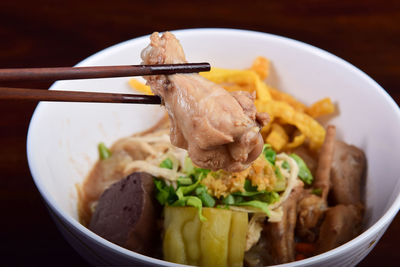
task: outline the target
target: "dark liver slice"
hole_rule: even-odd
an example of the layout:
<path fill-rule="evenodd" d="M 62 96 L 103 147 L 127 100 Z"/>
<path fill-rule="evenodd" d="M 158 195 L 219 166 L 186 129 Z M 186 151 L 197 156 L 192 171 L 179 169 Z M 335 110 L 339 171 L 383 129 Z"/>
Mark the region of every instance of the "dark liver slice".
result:
<path fill-rule="evenodd" d="M 114 243 L 126 248 L 142 254 L 151 255 L 155 246 L 159 241 L 158 231 L 156 219 L 160 213 L 158 206 L 154 199 L 154 185 L 152 176 L 146 173 L 140 173 L 136 172 L 115 183 L 105 190 L 99 199 L 96 209 L 90 221 L 89 229 L 106 239 Z"/>

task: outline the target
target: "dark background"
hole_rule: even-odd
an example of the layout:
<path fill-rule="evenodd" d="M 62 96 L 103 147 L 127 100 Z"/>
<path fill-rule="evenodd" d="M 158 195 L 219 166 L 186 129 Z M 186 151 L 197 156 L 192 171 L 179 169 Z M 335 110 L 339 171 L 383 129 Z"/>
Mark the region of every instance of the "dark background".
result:
<path fill-rule="evenodd" d="M 272 33 L 296 39 L 324 49 L 350 62 L 368 74 L 387 90 L 396 102 L 400 104 L 400 6 L 396 0 L 384 1 L 375 0 L 327 1 L 312 0 L 302 1 L 188 1 L 136 1 L 124 0 L 102 1 L 64 1 L 58 0 L 28 1 L 13 1 L 1 0 L 0 5 L 0 68 L 21 67 L 72 66 L 95 52 L 122 41 L 153 32 L 186 28 L 211 27 L 224 27 L 246 29 Z M 2 213 L 0 223 L 0 265 L 7 266 L 14 265 L 49 266 L 58 265 L 73 266 L 86 265 L 85 261 L 66 243 L 55 227 L 33 182 L 28 168 L 25 149 L 28 124 L 37 103 L 0 101 L 0 209 Z M 388 230 L 376 247 L 359 266 L 396 265 L 400 260 L 398 249 L 400 226 L 400 218 L 398 215 Z M 51 82 L 9 83 L 2 82 L 0 86 L 39 88 L 49 88 Z"/>

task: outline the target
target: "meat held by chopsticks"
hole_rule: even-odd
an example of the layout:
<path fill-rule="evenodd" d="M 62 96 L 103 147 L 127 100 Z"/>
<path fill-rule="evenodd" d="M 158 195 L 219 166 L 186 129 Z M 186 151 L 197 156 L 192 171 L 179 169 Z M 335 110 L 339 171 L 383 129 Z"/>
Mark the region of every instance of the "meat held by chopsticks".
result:
<path fill-rule="evenodd" d="M 228 171 L 240 171 L 248 167 L 250 163 L 256 159 L 262 151 L 263 141 L 260 130 L 270 119 L 266 113 L 257 113 L 254 104 L 254 95 L 247 92 L 238 92 L 230 93 L 218 85 L 211 82 L 197 74 L 175 74 L 173 75 L 161 75 L 145 77 L 153 92 L 161 97 L 170 117 L 171 125 L 170 139 L 172 144 L 183 149 L 187 149 L 190 157 L 197 166 L 213 170 L 224 169 Z M 143 50 L 141 55 L 144 64 L 162 64 L 185 63 L 186 59 L 182 47 L 173 34 L 166 32 L 160 37 L 158 33 L 153 33 L 150 38 L 151 42 L 149 46 Z"/>

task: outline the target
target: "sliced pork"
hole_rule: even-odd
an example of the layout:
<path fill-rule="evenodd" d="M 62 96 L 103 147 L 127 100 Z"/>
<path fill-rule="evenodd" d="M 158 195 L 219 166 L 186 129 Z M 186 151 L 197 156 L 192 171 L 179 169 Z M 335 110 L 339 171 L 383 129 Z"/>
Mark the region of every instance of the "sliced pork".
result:
<path fill-rule="evenodd" d="M 363 151 L 354 146 L 345 143 L 340 141 L 335 141 L 335 150 L 332 167 L 331 178 L 332 189 L 331 190 L 331 194 L 335 204 L 356 204 L 361 202 L 361 198 L 360 193 L 362 180 L 366 166 L 366 159 Z"/>
<path fill-rule="evenodd" d="M 247 92 L 238 92 L 230 93 L 218 85 L 211 82 L 197 74 L 176 74 L 167 76 L 163 75 L 145 77 L 153 92 L 162 98 L 169 115 L 171 123 L 170 139 L 172 144 L 183 149 L 187 149 L 190 157 L 195 164 L 201 167 L 214 170 L 223 169 L 230 171 L 240 171 L 248 167 L 250 163 L 258 157 L 262 150 L 263 140 L 260 131 L 261 127 L 268 122 L 268 114 L 258 114 L 254 105 L 254 95 Z M 150 46 L 143 50 L 141 55 L 144 64 L 168 64 L 185 63 L 186 59 L 182 47 L 173 34 L 166 32 L 160 37 L 158 33 L 152 33 Z"/>
<path fill-rule="evenodd" d="M 362 218 L 362 210 L 361 206 L 355 205 L 338 205 L 328 209 L 326 213 L 325 217 L 320 229 L 319 238 L 317 244 L 317 253 L 322 253 L 339 246 L 349 241 L 355 237 L 360 233 Z"/>

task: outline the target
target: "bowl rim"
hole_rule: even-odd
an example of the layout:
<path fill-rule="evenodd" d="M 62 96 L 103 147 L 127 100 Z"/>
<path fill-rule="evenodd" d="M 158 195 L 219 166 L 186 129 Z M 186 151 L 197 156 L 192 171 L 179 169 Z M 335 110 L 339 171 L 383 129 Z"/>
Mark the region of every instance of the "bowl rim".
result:
<path fill-rule="evenodd" d="M 97 235 L 81 224 L 60 208 L 56 203 L 51 195 L 47 191 L 39 176 L 37 168 L 34 164 L 32 143 L 33 139 L 32 129 L 38 119 L 43 108 L 42 103 L 39 103 L 34 111 L 28 128 L 26 149 L 27 153 L 28 164 L 35 184 L 46 203 L 58 218 L 100 246 L 111 249 L 119 254 L 129 258 L 134 258 L 138 261 L 166 266 L 186 266 L 146 256 L 129 250 L 119 246 Z M 242 29 L 224 28 L 196 28 L 192 29 L 186 29 L 170 30 L 175 34 L 192 34 L 203 33 L 238 34 L 244 37 L 248 36 L 271 39 L 284 42 L 296 48 L 306 50 L 318 56 L 338 62 L 343 67 L 364 79 L 382 95 L 387 103 L 395 113 L 400 123 L 400 108 L 390 96 L 378 83 L 365 73 L 347 61 L 329 52 L 309 44 L 290 38 L 274 34 Z M 331 259 L 337 255 L 346 251 L 353 247 L 361 246 L 367 240 L 372 237 L 377 241 L 379 232 L 391 223 L 400 208 L 400 192 L 395 198 L 393 202 L 383 215 L 372 225 L 362 233 L 348 242 L 336 248 L 315 256 L 302 260 L 275 266 L 299 266 L 311 264 L 315 264 L 323 260 Z M 100 54 L 104 55 L 112 52 L 116 49 L 126 46 L 144 39 L 148 39 L 150 35 L 145 35 L 121 42 L 99 51 L 79 62 L 76 66 L 81 66 L 89 64 L 93 60 Z M 50 88 L 51 89 L 59 82 L 55 82 Z"/>

